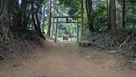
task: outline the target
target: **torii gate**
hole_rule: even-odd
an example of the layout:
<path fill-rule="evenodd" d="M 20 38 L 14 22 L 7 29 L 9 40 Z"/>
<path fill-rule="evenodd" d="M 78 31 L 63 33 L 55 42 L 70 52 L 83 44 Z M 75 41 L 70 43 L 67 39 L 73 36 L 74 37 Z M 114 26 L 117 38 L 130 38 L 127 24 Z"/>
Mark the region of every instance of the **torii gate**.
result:
<path fill-rule="evenodd" d="M 79 17 L 75 16 L 77 17 L 73 16 L 54 16 L 53 18 L 53 25 L 54 27 L 54 23 L 55 23 L 56 23 L 55 30 L 55 42 L 57 42 L 57 33 L 58 23 L 72 23 L 76 23 L 76 39 L 78 43 L 79 41 L 79 23 L 82 23 L 78 21 L 79 18 L 83 18 L 81 17 Z M 76 22 L 69 22 L 68 19 L 69 18 L 76 18 Z M 67 20 L 64 22 L 59 22 L 58 19 L 60 18 L 65 18 Z M 57 22 L 54 22 L 54 21 L 56 18 L 56 21 Z"/>
<path fill-rule="evenodd" d="M 78 23 L 81 23 L 81 29 L 83 27 L 83 0 L 81 0 L 81 17 L 78 16 L 55 16 L 53 17 L 53 26 L 54 26 L 54 23 L 56 23 L 56 27 L 55 27 L 55 42 L 57 42 L 57 27 L 58 27 L 58 23 L 76 23 L 76 38 L 78 43 L 79 42 L 79 26 L 78 26 Z M 52 7 L 55 8 L 54 6 L 55 6 L 56 0 L 49 0 L 50 3 L 49 8 L 51 8 L 49 9 L 49 27 L 48 28 L 49 28 L 49 31 L 46 33 L 49 34 L 50 37 L 50 27 L 51 27 L 51 21 L 52 19 L 51 19 L 51 9 L 52 9 Z M 68 22 L 68 18 L 76 18 L 76 22 Z M 60 22 L 58 21 L 59 18 L 66 18 L 66 22 Z M 57 19 L 56 22 L 54 22 L 55 17 Z M 81 22 L 78 21 L 79 18 L 81 18 Z M 83 30 L 81 30 L 81 34 L 83 32 Z M 54 3 L 51 3 L 54 2 Z M 52 5 L 54 5 L 52 6 Z"/>

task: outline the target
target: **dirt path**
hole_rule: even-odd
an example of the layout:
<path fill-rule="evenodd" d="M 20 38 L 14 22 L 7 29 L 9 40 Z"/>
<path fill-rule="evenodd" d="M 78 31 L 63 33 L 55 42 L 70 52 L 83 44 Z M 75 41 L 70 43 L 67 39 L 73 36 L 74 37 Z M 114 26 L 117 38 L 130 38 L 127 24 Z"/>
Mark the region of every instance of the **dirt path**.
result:
<path fill-rule="evenodd" d="M 60 43 L 46 42 L 46 46 L 40 49 L 39 47 L 38 51 L 34 55 L 29 58 L 31 59 L 24 60 L 18 61 L 20 62 L 12 61 L 6 62 L 1 62 L 0 67 L 0 77 L 136 77 L 136 71 L 121 67 L 117 64 L 119 64 L 119 60 L 114 56 L 107 54 L 104 52 L 98 49 L 92 48 L 91 49 L 83 48 L 78 47 L 76 44 L 72 43 L 68 43 L 66 42 Z"/>

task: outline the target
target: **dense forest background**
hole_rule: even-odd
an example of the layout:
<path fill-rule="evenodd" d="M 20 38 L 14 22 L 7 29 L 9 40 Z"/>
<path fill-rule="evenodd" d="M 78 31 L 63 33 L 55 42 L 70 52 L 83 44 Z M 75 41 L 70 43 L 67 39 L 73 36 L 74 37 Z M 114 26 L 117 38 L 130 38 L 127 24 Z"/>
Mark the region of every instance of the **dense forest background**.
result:
<path fill-rule="evenodd" d="M 79 20 L 82 21 L 82 27 L 80 24 L 80 35 L 81 33 L 80 40 L 82 41 L 87 41 L 87 43 L 85 42 L 85 46 L 97 46 L 103 48 L 115 50 L 120 53 L 130 58 L 135 58 L 136 56 L 136 0 L 48 0 L 0 0 L 0 55 L 1 59 L 4 59 L 4 56 L 7 55 L 12 52 L 24 51 L 26 49 L 27 45 L 36 44 L 35 41 L 39 41 L 42 39 L 46 39 L 44 35 L 44 33 L 53 38 L 53 31 L 52 20 L 51 20 L 53 16 L 62 16 L 66 15 L 73 16 L 80 16 L 83 18 Z M 61 37 L 63 31 L 68 31 L 72 38 L 73 37 L 75 36 L 75 28 L 76 28 L 74 24 L 68 24 L 68 26 L 65 26 L 65 24 L 58 24 L 61 25 L 57 28 L 59 29 L 58 37 Z M 16 45 L 14 44 L 19 44 L 18 50 L 16 50 Z M 75 21 L 75 19 L 70 19 L 71 21 Z"/>

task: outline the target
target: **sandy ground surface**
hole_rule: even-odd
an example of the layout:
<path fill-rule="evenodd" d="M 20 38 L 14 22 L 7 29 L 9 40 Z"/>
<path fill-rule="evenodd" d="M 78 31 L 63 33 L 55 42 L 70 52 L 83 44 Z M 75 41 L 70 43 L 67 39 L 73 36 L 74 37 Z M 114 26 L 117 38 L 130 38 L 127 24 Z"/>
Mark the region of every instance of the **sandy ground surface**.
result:
<path fill-rule="evenodd" d="M 75 44 L 77 43 L 64 42 L 60 42 L 56 43 L 49 41 L 48 42 L 44 42 L 46 43 L 45 46 L 39 47 L 33 55 L 31 55 L 29 59 L 14 61 L 6 61 L 0 62 L 0 77 L 136 77 L 136 72 L 135 70 L 131 70 L 127 68 L 123 67 L 120 66 L 120 60 L 115 56 L 108 54 L 103 50 L 95 48 L 87 48 L 77 47 L 79 46 Z"/>

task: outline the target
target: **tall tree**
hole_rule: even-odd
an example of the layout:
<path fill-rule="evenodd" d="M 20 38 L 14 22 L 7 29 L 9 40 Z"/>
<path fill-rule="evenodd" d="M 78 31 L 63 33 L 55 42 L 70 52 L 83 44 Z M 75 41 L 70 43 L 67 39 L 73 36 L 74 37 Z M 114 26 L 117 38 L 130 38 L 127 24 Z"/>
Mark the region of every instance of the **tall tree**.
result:
<path fill-rule="evenodd" d="M 45 38 L 42 34 L 40 26 L 41 24 L 40 20 L 38 16 L 38 14 L 40 10 L 41 6 L 40 6 L 43 1 L 41 0 L 36 1 L 38 2 L 34 1 L 31 1 L 32 11 L 32 18 L 35 29 L 36 32 L 40 37 L 45 39 Z M 35 8 L 35 6 L 36 6 L 36 7 Z"/>
<path fill-rule="evenodd" d="M 115 0 L 111 0 L 111 20 L 112 32 L 112 37 L 115 42 L 117 37 L 116 35 L 117 35 L 116 31 L 117 32 L 116 19 L 116 9 Z"/>
<path fill-rule="evenodd" d="M 109 25 L 109 0 L 106 0 L 107 10 L 107 28 Z"/>
<path fill-rule="evenodd" d="M 0 41 L 5 41 L 3 40 L 8 41 L 9 41 L 10 38 L 8 37 L 11 36 L 10 27 L 10 22 L 9 15 L 12 5 L 13 1 L 12 3 L 13 0 L 8 1 L 10 0 L 0 0 Z"/>
<path fill-rule="evenodd" d="M 95 30 L 93 24 L 93 18 L 91 17 L 93 13 L 93 11 L 92 4 L 93 4 L 92 0 L 86 0 L 86 9 L 88 21 L 88 27 L 90 31 L 90 32 L 94 32 Z"/>
<path fill-rule="evenodd" d="M 83 30 L 83 22 L 84 24 L 83 20 L 84 14 L 83 16 L 84 8 L 83 10 L 84 4 L 83 5 L 84 1 L 82 0 L 81 1 L 81 18 L 82 16 L 81 23 L 82 21 L 81 31 L 80 35 L 82 36 Z"/>
<path fill-rule="evenodd" d="M 109 6 L 109 8 L 107 8 L 107 12 L 108 12 L 108 30 L 111 30 L 111 4 L 113 4 L 111 3 L 111 0 L 107 0 L 108 3 L 107 4 L 108 6 L 107 7 Z M 108 4 L 109 4 L 109 5 Z"/>
<path fill-rule="evenodd" d="M 52 0 L 49 0 L 49 13 L 48 26 L 47 34 L 50 38 L 50 34 L 51 24 L 51 14 L 52 4 Z"/>
<path fill-rule="evenodd" d="M 125 28 L 125 0 L 122 0 L 122 18 L 121 27 Z"/>

